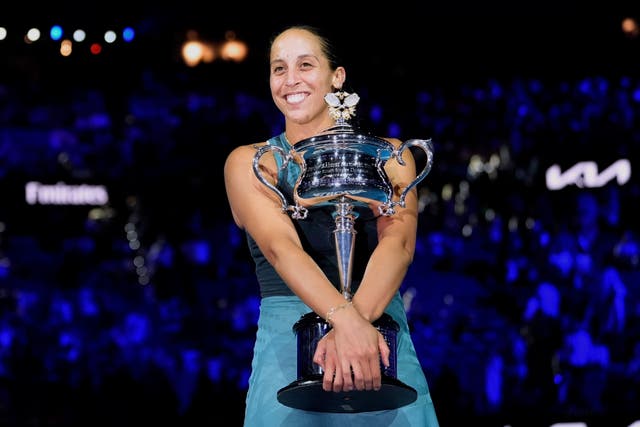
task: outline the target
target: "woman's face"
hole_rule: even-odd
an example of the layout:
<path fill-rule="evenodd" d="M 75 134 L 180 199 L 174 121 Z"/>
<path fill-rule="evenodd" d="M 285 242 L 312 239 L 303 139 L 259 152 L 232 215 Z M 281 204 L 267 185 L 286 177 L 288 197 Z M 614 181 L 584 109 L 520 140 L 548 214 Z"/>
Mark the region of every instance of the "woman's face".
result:
<path fill-rule="evenodd" d="M 318 124 L 326 122 L 326 127 L 332 124 L 324 97 L 327 93 L 332 91 L 332 87 L 341 88 L 344 80 L 344 70 L 341 66 L 336 70 L 331 70 L 329 62 L 322 50 L 319 39 L 313 34 L 307 31 L 298 29 L 291 29 L 284 32 L 277 37 L 272 45 L 270 55 L 270 86 L 272 97 L 277 107 L 284 115 L 286 120 L 299 124 Z"/>

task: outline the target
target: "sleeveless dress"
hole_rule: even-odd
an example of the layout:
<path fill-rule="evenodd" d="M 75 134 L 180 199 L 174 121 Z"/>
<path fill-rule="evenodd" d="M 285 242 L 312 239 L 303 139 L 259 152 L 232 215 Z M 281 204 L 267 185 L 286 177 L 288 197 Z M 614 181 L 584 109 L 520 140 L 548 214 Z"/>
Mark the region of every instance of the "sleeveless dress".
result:
<path fill-rule="evenodd" d="M 397 322 L 400 328 L 397 334 L 397 379 L 415 389 L 419 393 L 416 401 L 399 409 L 353 413 L 328 413 L 300 410 L 283 405 L 277 399 L 278 391 L 297 379 L 297 341 L 293 326 L 304 315 L 312 311 L 286 285 L 267 261 L 251 236 L 246 235 L 250 252 L 255 264 L 261 297 L 260 308 L 245 410 L 244 427 L 328 427 L 332 426 L 367 427 L 439 427 L 438 422 L 426 379 L 418 358 L 411 338 L 406 315 L 400 293 L 396 294 L 385 311 Z M 339 272 L 332 232 L 335 226 L 331 208 L 312 208 L 304 220 L 293 220 L 305 250 L 311 255 L 334 285 L 339 289 Z M 356 233 L 352 272 L 351 293 L 355 293 L 362 277 L 366 263 L 377 242 L 375 218 L 371 220 L 355 221 Z M 291 160 L 285 168 L 281 168 L 284 159 L 273 149 L 279 171 L 277 187 L 291 204 L 293 187 L 300 172 L 299 166 Z M 267 143 L 282 148 L 288 153 L 291 148 L 283 133 L 270 139 Z"/>

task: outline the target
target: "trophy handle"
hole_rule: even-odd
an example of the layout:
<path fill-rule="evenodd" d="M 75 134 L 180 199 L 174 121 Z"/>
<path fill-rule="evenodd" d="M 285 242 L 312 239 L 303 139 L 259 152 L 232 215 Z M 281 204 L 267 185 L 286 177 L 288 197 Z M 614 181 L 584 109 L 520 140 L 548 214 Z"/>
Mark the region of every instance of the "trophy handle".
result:
<path fill-rule="evenodd" d="M 271 145 L 264 145 L 257 150 L 253 160 L 253 170 L 258 180 L 276 194 L 279 198 L 281 202 L 281 208 L 283 212 L 292 211 L 291 217 L 295 219 L 306 219 L 308 212 L 307 208 L 297 205 L 288 205 L 285 197 L 281 191 L 263 177 L 259 169 L 259 160 L 267 151 L 278 151 L 283 157 L 284 161 L 280 168 L 280 169 L 284 169 L 293 158 L 293 156 L 280 147 Z"/>
<path fill-rule="evenodd" d="M 420 148 L 425 152 L 427 159 L 425 166 L 412 182 L 403 190 L 398 201 L 390 203 L 388 206 L 381 206 L 380 209 L 381 214 L 389 216 L 388 215 L 395 213 L 394 207 L 397 206 L 405 207 L 405 199 L 408 192 L 423 180 L 431 170 L 433 162 L 433 146 L 432 139 L 410 139 L 401 144 L 398 149 L 394 151 L 392 156 L 395 157 L 398 163 L 403 166 L 405 165 L 402 155 L 407 148 L 415 146 Z"/>

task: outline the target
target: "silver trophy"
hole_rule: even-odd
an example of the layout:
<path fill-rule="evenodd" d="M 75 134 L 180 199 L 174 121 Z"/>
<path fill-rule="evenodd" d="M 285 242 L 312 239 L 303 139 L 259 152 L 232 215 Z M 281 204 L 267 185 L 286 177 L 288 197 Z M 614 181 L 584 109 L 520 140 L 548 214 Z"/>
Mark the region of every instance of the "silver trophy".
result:
<path fill-rule="evenodd" d="M 265 145 L 258 149 L 253 159 L 253 169 L 258 179 L 279 196 L 283 212 L 289 212 L 293 219 L 305 221 L 311 208 L 333 206 L 335 225 L 333 232 L 339 271 L 340 289 L 346 301 L 351 300 L 351 277 L 356 233 L 354 226 L 356 218 L 394 215 L 398 206 L 404 207 L 406 194 L 427 176 L 433 163 L 433 148 L 431 139 L 411 139 L 397 147 L 382 138 L 356 132 L 347 122 L 354 114 L 359 98 L 355 93 L 338 92 L 326 94 L 325 99 L 337 124 L 324 132 L 299 142 L 289 152 L 277 146 Z M 325 320 L 314 312 L 304 314 L 293 327 L 297 337 L 297 379 L 277 392 L 279 402 L 290 407 L 311 411 L 349 413 L 394 409 L 411 403 L 417 399 L 417 391 L 397 379 L 397 351 L 396 338 L 399 326 L 391 316 L 385 313 L 373 323 L 385 339 L 391 351 L 388 368 L 381 363 L 382 377 L 382 389 L 374 391 L 327 392 L 322 389 L 323 369 L 312 360 L 319 340 L 332 328 Z M 283 159 L 283 168 L 292 161 L 299 165 L 301 172 L 294 185 L 293 204 L 289 204 L 282 192 L 263 177 L 259 169 L 259 162 L 262 156 L 271 151 L 279 152 Z M 426 153 L 426 166 L 402 192 L 398 200 L 393 200 L 393 189 L 384 169 L 386 162 L 392 159 L 404 166 L 402 154 L 411 147 L 418 147 Z"/>

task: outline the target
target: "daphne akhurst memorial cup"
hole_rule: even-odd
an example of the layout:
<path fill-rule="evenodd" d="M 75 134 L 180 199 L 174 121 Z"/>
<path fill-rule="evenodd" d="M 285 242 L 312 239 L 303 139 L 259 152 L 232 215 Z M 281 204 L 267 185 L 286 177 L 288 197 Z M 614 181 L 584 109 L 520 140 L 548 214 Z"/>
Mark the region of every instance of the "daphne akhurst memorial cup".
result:
<path fill-rule="evenodd" d="M 299 142 L 288 152 L 280 147 L 269 145 L 261 146 L 254 155 L 253 168 L 258 179 L 278 196 L 282 204 L 282 210 L 294 219 L 303 221 L 318 207 L 334 207 L 335 229 L 326 231 L 334 234 L 339 271 L 340 289 L 347 302 L 351 299 L 351 278 L 354 244 L 356 236 L 354 225 L 358 217 L 374 215 L 390 216 L 395 214 L 397 206 L 404 207 L 406 195 L 428 175 L 433 161 L 433 147 L 431 139 L 411 139 L 404 142 L 397 148 L 385 139 L 357 132 L 347 121 L 354 115 L 359 98 L 355 93 L 337 92 L 328 94 L 324 97 L 337 124 L 322 133 Z M 398 408 L 411 403 L 417 399 L 417 391 L 397 379 L 397 351 L 396 338 L 399 326 L 391 316 L 385 313 L 373 323 L 385 339 L 391 351 L 389 367 L 385 367 L 381 361 L 382 385 L 380 390 L 370 390 L 342 392 L 324 391 L 322 387 L 323 369 L 312 361 L 318 341 L 332 328 L 327 322 L 313 311 L 304 315 L 292 326 L 297 338 L 297 378 L 278 391 L 278 401 L 286 406 L 306 410 L 324 412 L 363 412 Z M 269 151 L 278 151 L 284 160 L 283 168 L 290 162 L 298 163 L 301 172 L 294 186 L 293 201 L 289 202 L 280 190 L 262 176 L 259 167 L 260 158 Z M 411 147 L 422 149 L 426 155 L 426 163 L 422 170 L 394 201 L 392 185 L 383 168 L 388 161 L 395 161 L 404 166 L 403 153 Z"/>

